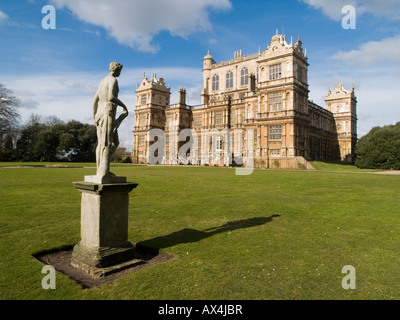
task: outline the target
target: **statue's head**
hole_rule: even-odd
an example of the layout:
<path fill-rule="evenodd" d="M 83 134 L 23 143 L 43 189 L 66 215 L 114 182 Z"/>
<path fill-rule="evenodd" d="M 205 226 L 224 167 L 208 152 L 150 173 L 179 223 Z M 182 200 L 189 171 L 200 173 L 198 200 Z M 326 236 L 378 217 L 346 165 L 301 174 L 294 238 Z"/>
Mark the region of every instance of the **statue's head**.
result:
<path fill-rule="evenodd" d="M 110 72 L 116 76 L 120 76 L 118 75 L 120 74 L 123 67 L 123 65 L 117 62 L 111 62 L 109 68 Z"/>

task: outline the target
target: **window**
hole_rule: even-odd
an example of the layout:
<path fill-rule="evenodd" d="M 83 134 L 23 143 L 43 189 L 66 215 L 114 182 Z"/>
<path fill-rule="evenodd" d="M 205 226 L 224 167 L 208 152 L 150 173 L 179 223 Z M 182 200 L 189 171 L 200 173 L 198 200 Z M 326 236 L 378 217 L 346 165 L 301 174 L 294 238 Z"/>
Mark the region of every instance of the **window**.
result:
<path fill-rule="evenodd" d="M 194 148 L 201 148 L 201 137 L 195 137 L 194 140 Z"/>
<path fill-rule="evenodd" d="M 242 137 L 243 137 L 242 133 L 239 132 L 234 134 L 234 140 L 235 140 L 233 144 L 234 146 L 234 151 L 236 152 L 240 152 L 243 145 L 243 141 Z"/>
<path fill-rule="evenodd" d="M 281 64 L 274 64 L 276 65 L 271 65 L 269 68 L 270 80 L 274 80 L 281 79 L 282 77 Z"/>
<path fill-rule="evenodd" d="M 145 136 L 139 136 L 139 146 L 143 146 L 145 143 Z"/>
<path fill-rule="evenodd" d="M 245 120 L 245 110 L 243 107 L 242 112 L 242 124 Z"/>
<path fill-rule="evenodd" d="M 278 111 L 282 110 L 282 96 L 281 92 L 275 92 L 277 93 L 273 93 L 269 94 L 269 99 L 270 111 Z"/>
<path fill-rule="evenodd" d="M 232 71 L 228 71 L 226 75 L 226 86 L 227 90 L 228 88 L 232 88 L 233 86 L 233 75 Z"/>
<path fill-rule="evenodd" d="M 218 125 L 222 124 L 223 120 L 222 122 L 223 115 L 222 111 L 216 111 L 215 116 L 215 124 Z"/>
<path fill-rule="evenodd" d="M 201 114 L 197 114 L 193 116 L 193 120 L 195 128 L 196 127 L 201 127 L 202 125 L 202 116 Z"/>
<path fill-rule="evenodd" d="M 256 147 L 258 140 L 258 133 L 257 129 L 254 129 L 254 144 Z"/>
<path fill-rule="evenodd" d="M 147 122 L 147 115 L 145 113 L 141 113 L 139 116 L 139 126 L 146 126 Z"/>
<path fill-rule="evenodd" d="M 248 85 L 248 70 L 246 67 L 241 70 L 241 83 L 242 87 L 244 85 Z"/>
<path fill-rule="evenodd" d="M 214 91 L 219 90 L 219 77 L 218 75 L 214 75 L 212 78 L 212 90 Z"/>
<path fill-rule="evenodd" d="M 300 143 L 304 143 L 304 127 L 298 127 L 298 142 Z"/>
<path fill-rule="evenodd" d="M 235 112 L 233 109 L 231 112 L 231 119 L 230 117 L 231 124 L 235 124 Z"/>
<path fill-rule="evenodd" d="M 215 142 L 216 140 L 216 151 L 222 151 L 223 149 L 222 136 L 217 136 Z"/>
<path fill-rule="evenodd" d="M 298 78 L 301 82 L 303 79 L 303 68 L 299 66 L 297 72 Z"/>
<path fill-rule="evenodd" d="M 282 126 L 280 125 L 269 126 L 269 140 L 281 140 L 282 138 Z"/>
<path fill-rule="evenodd" d="M 168 114 L 166 118 L 167 124 L 166 122 L 166 127 L 169 128 L 173 127 L 174 115 L 172 114 Z"/>
<path fill-rule="evenodd" d="M 147 96 L 148 95 L 144 94 L 140 96 L 141 102 L 140 103 L 141 105 L 145 105 L 147 102 Z"/>
<path fill-rule="evenodd" d="M 271 150 L 270 155 L 273 156 L 280 156 L 280 150 Z"/>

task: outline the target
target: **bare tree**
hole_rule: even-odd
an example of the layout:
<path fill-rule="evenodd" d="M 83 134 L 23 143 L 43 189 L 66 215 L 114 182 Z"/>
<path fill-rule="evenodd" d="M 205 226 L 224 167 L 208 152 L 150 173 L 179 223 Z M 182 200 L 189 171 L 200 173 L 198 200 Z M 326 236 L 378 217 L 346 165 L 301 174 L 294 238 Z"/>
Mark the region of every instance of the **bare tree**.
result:
<path fill-rule="evenodd" d="M 14 135 L 19 124 L 20 115 L 17 109 L 19 105 L 19 101 L 18 99 L 11 90 L 7 89 L 4 85 L 0 84 L 0 151 L 2 150 L 6 137 L 10 135 Z"/>

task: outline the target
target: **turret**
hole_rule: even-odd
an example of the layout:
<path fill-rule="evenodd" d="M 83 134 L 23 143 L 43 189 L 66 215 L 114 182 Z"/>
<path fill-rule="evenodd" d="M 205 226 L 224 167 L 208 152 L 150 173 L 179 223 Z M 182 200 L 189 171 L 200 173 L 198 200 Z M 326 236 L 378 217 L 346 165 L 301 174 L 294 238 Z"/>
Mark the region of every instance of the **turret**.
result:
<path fill-rule="evenodd" d="M 203 69 L 205 70 L 207 69 L 211 69 L 212 65 L 215 64 L 215 61 L 208 51 L 207 55 L 203 58 Z"/>
<path fill-rule="evenodd" d="M 207 104 L 208 102 L 209 86 L 208 88 L 210 78 L 211 76 L 211 71 L 212 67 L 215 63 L 215 61 L 208 51 L 207 55 L 203 58 L 203 87 L 201 95 L 202 103 L 203 104 Z"/>

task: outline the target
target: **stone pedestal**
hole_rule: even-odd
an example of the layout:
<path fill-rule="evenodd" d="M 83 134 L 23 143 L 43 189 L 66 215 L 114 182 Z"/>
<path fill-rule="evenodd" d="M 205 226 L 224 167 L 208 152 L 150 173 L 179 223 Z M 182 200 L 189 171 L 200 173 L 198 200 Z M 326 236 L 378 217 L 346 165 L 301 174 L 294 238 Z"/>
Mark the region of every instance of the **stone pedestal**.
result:
<path fill-rule="evenodd" d="M 129 201 L 129 194 L 133 189 L 137 187 L 137 184 L 124 182 L 120 183 L 100 184 L 91 182 L 87 182 L 85 176 L 85 181 L 72 183 L 82 193 L 81 208 L 81 241 L 74 247 L 71 264 L 90 273 L 88 270 L 98 268 L 106 268 L 122 264 L 134 259 L 134 247 L 128 240 L 128 223 Z"/>

